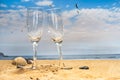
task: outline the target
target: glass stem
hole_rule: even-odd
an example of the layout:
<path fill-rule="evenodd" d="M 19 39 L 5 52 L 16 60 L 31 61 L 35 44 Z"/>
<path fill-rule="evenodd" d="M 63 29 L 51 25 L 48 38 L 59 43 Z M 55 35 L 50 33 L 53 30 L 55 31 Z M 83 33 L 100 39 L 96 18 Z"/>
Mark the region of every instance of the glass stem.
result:
<path fill-rule="evenodd" d="M 62 56 L 61 46 L 63 46 L 59 43 L 56 43 L 58 52 L 60 54 L 59 65 L 60 67 L 61 65 L 61 63 L 64 67 L 65 66 L 64 63 L 62 63 L 63 57 Z"/>
<path fill-rule="evenodd" d="M 64 59 L 62 57 L 61 47 L 61 44 L 57 43 L 56 42 L 58 52 L 60 55 L 60 60 Z"/>
<path fill-rule="evenodd" d="M 37 55 L 37 46 L 38 46 L 37 42 L 33 42 L 33 52 L 34 52 L 33 56 L 33 60 L 32 69 L 36 69 L 36 65 Z"/>

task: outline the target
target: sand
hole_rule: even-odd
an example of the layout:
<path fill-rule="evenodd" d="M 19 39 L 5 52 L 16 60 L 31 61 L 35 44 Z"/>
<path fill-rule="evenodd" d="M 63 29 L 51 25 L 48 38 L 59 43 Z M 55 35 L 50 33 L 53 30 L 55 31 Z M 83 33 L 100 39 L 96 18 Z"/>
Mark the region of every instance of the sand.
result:
<path fill-rule="evenodd" d="M 66 64 L 66 67 L 71 67 L 74 69 L 61 69 L 57 66 L 55 65 L 58 65 L 58 61 L 56 60 L 38 60 L 37 63 L 38 68 L 37 70 L 23 69 L 17 69 L 16 66 L 11 64 L 13 62 L 10 60 L 0 60 L 0 80 L 120 80 L 120 60 L 66 60 L 62 61 Z M 90 68 L 86 70 L 80 69 L 78 68 L 82 66 L 87 66 Z"/>

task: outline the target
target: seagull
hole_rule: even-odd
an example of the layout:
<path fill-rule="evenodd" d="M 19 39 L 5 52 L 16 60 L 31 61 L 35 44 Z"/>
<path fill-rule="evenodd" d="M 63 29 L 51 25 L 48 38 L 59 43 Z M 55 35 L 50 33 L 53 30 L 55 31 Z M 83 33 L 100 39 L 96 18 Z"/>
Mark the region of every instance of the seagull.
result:
<path fill-rule="evenodd" d="M 75 6 L 78 10 L 78 4 L 76 2 Z"/>
<path fill-rule="evenodd" d="M 79 8 L 77 3 L 76 2 L 75 7 L 77 8 L 77 12 L 79 15 Z"/>

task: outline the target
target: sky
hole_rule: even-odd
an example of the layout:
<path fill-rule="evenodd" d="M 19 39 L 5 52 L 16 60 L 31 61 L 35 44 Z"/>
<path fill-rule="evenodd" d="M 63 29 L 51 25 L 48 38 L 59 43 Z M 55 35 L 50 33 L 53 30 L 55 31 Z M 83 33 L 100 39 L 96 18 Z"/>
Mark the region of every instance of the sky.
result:
<path fill-rule="evenodd" d="M 49 6 L 58 7 L 62 9 L 61 15 L 62 15 L 64 26 L 64 39 L 62 45 L 62 49 L 63 55 L 67 55 L 90 54 L 120 54 L 120 0 L 0 0 L 0 52 L 4 53 L 6 55 L 32 55 L 33 53 L 32 48 L 32 44 L 28 39 L 26 28 L 26 8 L 31 7 L 41 7 L 41 5 L 45 9 L 49 8 Z M 45 26 L 42 38 L 39 43 L 38 50 L 38 55 L 58 55 L 57 51 L 56 46 L 52 40 L 51 40 L 47 31 L 47 26 Z"/>

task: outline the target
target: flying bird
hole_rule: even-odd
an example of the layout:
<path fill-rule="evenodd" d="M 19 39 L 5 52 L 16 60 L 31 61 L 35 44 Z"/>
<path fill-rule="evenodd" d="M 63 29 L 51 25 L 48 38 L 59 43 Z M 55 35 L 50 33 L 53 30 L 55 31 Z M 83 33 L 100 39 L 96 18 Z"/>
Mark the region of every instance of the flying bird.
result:
<path fill-rule="evenodd" d="M 76 2 L 75 7 L 78 9 L 79 8 L 77 3 Z"/>
<path fill-rule="evenodd" d="M 77 12 L 79 15 L 79 8 L 77 3 L 76 2 L 75 7 L 77 8 Z"/>

